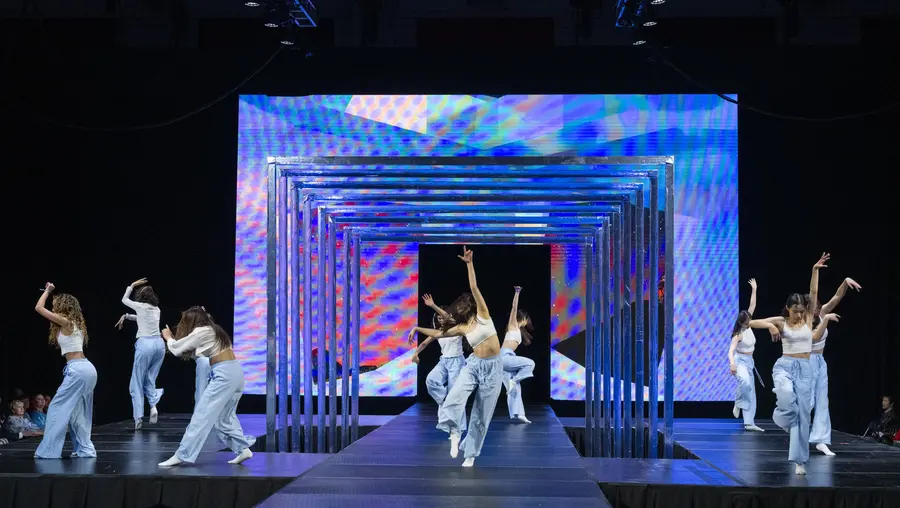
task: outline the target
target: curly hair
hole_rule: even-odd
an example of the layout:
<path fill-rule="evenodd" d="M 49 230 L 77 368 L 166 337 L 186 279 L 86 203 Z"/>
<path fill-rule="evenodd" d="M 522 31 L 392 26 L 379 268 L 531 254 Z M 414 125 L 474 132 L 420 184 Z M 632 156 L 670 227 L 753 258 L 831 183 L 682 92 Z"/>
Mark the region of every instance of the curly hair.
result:
<path fill-rule="evenodd" d="M 56 314 L 61 316 L 67 319 L 74 329 L 79 330 L 83 336 L 83 343 L 87 345 L 89 338 L 86 324 L 79 301 L 74 296 L 65 293 L 61 293 L 54 296 L 52 302 L 52 311 Z M 62 328 L 58 323 L 51 322 L 49 334 L 49 343 L 53 346 L 59 349 L 58 340 L 58 336 Z"/>

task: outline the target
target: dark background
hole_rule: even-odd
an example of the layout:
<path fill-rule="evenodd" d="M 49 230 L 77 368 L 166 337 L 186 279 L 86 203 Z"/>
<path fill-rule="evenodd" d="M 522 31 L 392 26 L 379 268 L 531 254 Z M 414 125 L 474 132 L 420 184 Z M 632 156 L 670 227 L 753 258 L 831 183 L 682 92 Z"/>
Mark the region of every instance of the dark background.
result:
<path fill-rule="evenodd" d="M 534 378 L 523 382 L 523 399 L 526 404 L 546 402 L 550 395 L 550 322 L 551 318 L 550 285 L 550 246 L 476 245 L 472 247 L 478 287 L 485 299 L 502 345 L 509 317 L 514 292 L 513 285 L 523 287 L 519 301 L 519 309 L 528 312 L 534 324 L 533 341 L 531 346 L 519 345 L 515 354 L 535 360 Z M 470 292 L 466 268 L 456 257 L 463 250 L 461 245 L 433 245 L 419 244 L 419 294 L 430 293 L 438 305 L 450 305 L 460 294 Z M 424 379 L 440 358 L 440 347 L 431 344 L 420 355 L 417 401 L 433 402 L 427 391 Z M 432 311 L 420 303 L 419 314 L 419 326 L 432 328 Z"/>
<path fill-rule="evenodd" d="M 203 303 L 228 330 L 232 326 L 237 100 L 234 95 L 209 106 L 210 102 L 233 89 L 269 58 L 274 48 L 247 47 L 171 51 L 95 49 L 64 40 L 33 46 L 23 44 L 3 53 L 0 102 L 3 131 L 3 229 L 5 266 L 0 324 L 0 394 L 6 396 L 12 388 L 56 391 L 64 361 L 46 345 L 47 324 L 32 311 L 43 283 L 49 280 L 81 299 L 92 339 L 86 353 L 99 370 L 95 422 L 128 419 L 128 383 L 133 353 L 133 328 L 119 333 L 112 326 L 126 309 L 118 302 L 127 283 L 147 276 L 163 301 L 163 323 L 174 324 L 180 309 Z M 900 133 L 894 112 L 842 121 L 794 121 L 756 113 L 744 108 L 740 115 L 740 269 L 743 307 L 750 294 L 745 279 L 756 276 L 760 286 L 758 316 L 777 315 L 788 293 L 806 290 L 811 265 L 825 249 L 834 256 L 821 281 L 823 298 L 847 275 L 863 284 L 863 293 L 850 295 L 838 309 L 843 321 L 832 327 L 826 354 L 830 367 L 832 420 L 836 429 L 859 433 L 877 410 L 882 392 L 900 394 L 900 376 L 897 371 L 897 258 L 895 250 L 897 173 L 893 155 Z M 626 48 L 517 50 L 480 47 L 474 49 L 364 50 L 324 50 L 309 59 L 301 52 L 281 52 L 263 72 L 240 88 L 240 92 L 291 95 L 355 93 L 702 93 L 706 91 L 640 50 Z M 875 42 L 858 48 L 741 47 L 711 38 L 664 54 L 695 80 L 712 89 L 739 94 L 744 103 L 781 114 L 822 118 L 868 110 L 896 100 L 896 52 Z M 193 364 L 167 358 L 158 383 L 167 390 L 160 409 L 187 413 L 192 406 Z M 728 416 L 732 403 L 677 404 L 677 416 Z M 761 336 L 756 362 L 766 381 L 780 349 Z M 768 388 L 759 390 L 759 416 L 768 418 L 775 400 Z M 262 396 L 243 400 L 240 411 L 262 411 Z M 723 370 L 728 343 L 726 329 L 721 338 Z M 205 107 L 201 112 L 177 122 L 166 122 Z M 132 127 L 163 122 L 151 129 Z"/>

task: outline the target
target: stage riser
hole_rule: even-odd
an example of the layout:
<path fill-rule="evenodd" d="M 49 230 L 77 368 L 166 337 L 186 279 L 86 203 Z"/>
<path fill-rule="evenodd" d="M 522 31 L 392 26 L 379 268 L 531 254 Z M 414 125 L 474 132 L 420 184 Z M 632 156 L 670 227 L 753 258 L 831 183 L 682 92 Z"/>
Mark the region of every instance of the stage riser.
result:
<path fill-rule="evenodd" d="M 305 450 L 304 435 L 301 431 L 300 442 L 300 453 L 331 453 L 329 446 L 329 441 L 331 433 L 330 427 L 326 429 L 326 441 L 325 450 L 321 451 L 317 449 L 318 435 L 318 427 L 312 427 L 312 450 Z M 267 437 L 263 435 L 257 438 L 257 441 L 252 449 L 254 452 L 259 451 L 266 451 L 265 445 Z M 378 426 L 369 426 L 365 427 L 361 426 L 358 429 L 360 439 L 378 428 Z M 341 445 L 341 430 L 339 426 L 336 433 L 335 454 L 343 449 Z M 291 450 L 292 439 L 291 428 L 287 429 L 287 450 Z M 278 438 L 280 433 L 276 432 L 276 442 L 275 451 L 278 451 Z"/>
<path fill-rule="evenodd" d="M 900 490 L 875 489 L 840 489 L 797 487 L 763 488 L 747 487 L 721 487 L 690 485 L 605 484 L 600 483 L 601 489 L 612 506 L 618 508 L 673 508 L 696 507 L 778 508 L 808 507 L 813 508 L 883 508 L 900 506 Z"/>
<path fill-rule="evenodd" d="M 585 429 L 582 427 L 565 427 L 566 433 L 581 456 L 586 457 L 585 448 Z M 692 460 L 697 458 L 691 452 L 675 442 L 673 459 L 683 459 Z M 658 438 L 657 443 L 658 456 L 655 458 L 661 458 L 664 448 L 664 435 L 661 433 L 657 433 Z M 649 454 L 649 445 L 650 433 L 649 429 L 645 428 L 643 437 L 644 441 L 644 453 Z M 632 428 L 632 450 L 634 450 L 634 445 L 637 441 L 639 432 L 637 428 Z M 604 429 L 600 429 L 601 440 L 605 434 Z M 600 457 L 604 456 L 602 447 Z M 650 458 L 648 457 L 637 457 L 640 458 Z"/>

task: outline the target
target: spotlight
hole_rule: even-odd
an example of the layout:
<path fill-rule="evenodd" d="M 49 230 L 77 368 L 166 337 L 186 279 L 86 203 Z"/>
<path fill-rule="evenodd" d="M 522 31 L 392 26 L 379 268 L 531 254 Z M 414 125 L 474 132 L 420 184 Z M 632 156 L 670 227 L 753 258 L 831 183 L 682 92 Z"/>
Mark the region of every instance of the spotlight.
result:
<path fill-rule="evenodd" d="M 647 20 L 643 22 L 643 26 L 646 27 L 651 27 L 657 25 L 657 22 L 654 20 Z"/>
<path fill-rule="evenodd" d="M 635 37 L 633 41 L 633 44 L 634 46 L 638 46 L 646 44 L 647 41 L 639 37 Z"/>
<path fill-rule="evenodd" d="M 260 6 L 259 2 L 250 0 L 246 1 L 245 0 L 244 5 L 247 7 L 258 7 Z"/>
<path fill-rule="evenodd" d="M 665 3 L 667 1 L 665 0 L 651 0 L 651 5 L 660 5 Z"/>
<path fill-rule="evenodd" d="M 639 46 L 647 44 L 649 40 L 649 35 L 648 31 L 643 29 L 640 27 L 635 27 L 632 31 L 632 42 L 633 46 Z"/>
<path fill-rule="evenodd" d="M 280 40 L 281 44 L 288 46 L 293 46 L 295 43 L 295 36 L 294 31 L 292 26 L 288 25 L 283 30 Z"/>
<path fill-rule="evenodd" d="M 281 19 L 275 8 L 270 8 L 266 14 L 265 22 L 265 26 L 269 28 L 277 28 L 281 26 Z"/>

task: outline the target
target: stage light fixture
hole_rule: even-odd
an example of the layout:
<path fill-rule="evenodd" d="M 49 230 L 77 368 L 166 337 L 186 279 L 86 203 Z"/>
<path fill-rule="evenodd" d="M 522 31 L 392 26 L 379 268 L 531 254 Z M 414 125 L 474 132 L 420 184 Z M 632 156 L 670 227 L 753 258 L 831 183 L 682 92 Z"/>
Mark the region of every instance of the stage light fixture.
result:
<path fill-rule="evenodd" d="M 281 20 L 275 7 L 271 7 L 266 14 L 265 22 L 265 26 L 269 28 L 277 28 L 281 26 Z"/>
<path fill-rule="evenodd" d="M 249 0 L 247 1 L 245 1 L 244 4 L 247 7 L 259 7 L 260 5 L 260 3 L 255 1 Z"/>
<path fill-rule="evenodd" d="M 289 25 L 284 27 L 283 32 L 280 39 L 280 43 L 287 46 L 294 46 L 296 39 L 293 27 L 289 24 Z"/>
<path fill-rule="evenodd" d="M 651 5 L 660 5 L 665 3 L 667 1 L 665 0 L 651 0 Z"/>

